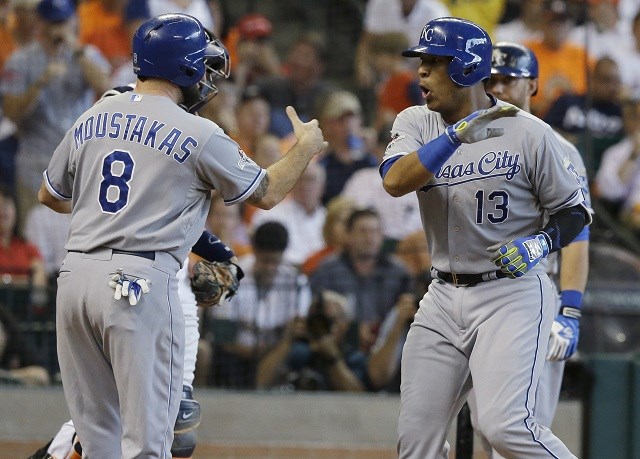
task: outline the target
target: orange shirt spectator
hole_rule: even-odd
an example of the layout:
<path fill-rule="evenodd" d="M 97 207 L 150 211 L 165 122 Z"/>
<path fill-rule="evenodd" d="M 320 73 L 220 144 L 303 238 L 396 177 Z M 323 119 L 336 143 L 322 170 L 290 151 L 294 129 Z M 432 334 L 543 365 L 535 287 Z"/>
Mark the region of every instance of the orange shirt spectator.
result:
<path fill-rule="evenodd" d="M 114 68 L 130 60 L 131 52 L 131 36 L 124 24 L 120 2 L 109 0 L 86 0 L 79 3 L 77 12 L 79 27 L 79 39 L 81 43 L 95 45 L 109 61 Z"/>
<path fill-rule="evenodd" d="M 587 91 L 586 64 L 593 65 L 584 48 L 565 42 L 560 49 L 549 49 L 540 41 L 529 41 L 524 44 L 532 50 L 542 64 L 539 69 L 538 86 L 538 94 L 532 100 L 532 111 L 539 117 L 543 116 L 552 103 L 562 94 L 571 93 L 583 94 Z"/>

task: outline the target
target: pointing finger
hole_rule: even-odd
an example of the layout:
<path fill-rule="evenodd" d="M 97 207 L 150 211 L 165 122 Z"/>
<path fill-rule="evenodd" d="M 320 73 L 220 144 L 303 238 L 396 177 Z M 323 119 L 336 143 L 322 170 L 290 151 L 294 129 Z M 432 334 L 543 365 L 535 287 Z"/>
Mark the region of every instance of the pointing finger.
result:
<path fill-rule="evenodd" d="M 302 125 L 302 122 L 299 117 L 294 107 L 290 106 L 286 106 L 286 112 L 293 125 L 295 131 L 298 127 Z"/>

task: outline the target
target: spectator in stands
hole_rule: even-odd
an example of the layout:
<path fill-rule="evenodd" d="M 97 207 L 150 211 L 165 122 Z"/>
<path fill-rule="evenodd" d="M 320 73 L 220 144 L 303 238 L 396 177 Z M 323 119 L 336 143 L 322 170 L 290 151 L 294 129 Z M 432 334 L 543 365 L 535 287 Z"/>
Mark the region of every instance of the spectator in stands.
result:
<path fill-rule="evenodd" d="M 43 261 L 37 247 L 28 243 L 17 234 L 17 208 L 14 196 L 4 188 L 0 188 L 0 273 L 3 277 L 4 283 L 13 283 L 17 285 L 30 285 L 40 288 L 45 288 L 47 284 Z"/>
<path fill-rule="evenodd" d="M 213 192 L 212 199 L 206 222 L 206 228 L 214 234 L 218 236 L 220 240 L 231 248 L 236 256 L 240 258 L 252 253 L 248 233 L 248 229 L 243 222 L 240 215 L 240 206 L 235 205 L 231 206 L 226 206 L 223 199 L 220 194 Z"/>
<path fill-rule="evenodd" d="M 236 116 L 236 111 L 240 96 L 238 88 L 236 84 L 228 79 L 224 79 L 215 82 L 219 90 L 218 94 L 199 111 L 200 115 L 212 120 L 222 128 L 226 133 L 232 133 L 238 131 Z"/>
<path fill-rule="evenodd" d="M 543 119 L 579 148 L 583 155 L 587 148 L 586 141 L 593 141 L 591 157 L 584 157 L 588 171 L 594 172 L 598 170 L 603 151 L 610 146 L 620 141 L 623 136 L 622 108 L 620 101 L 622 87 L 618 65 L 611 58 L 604 56 L 597 60 L 591 78 L 590 93 L 570 94 L 561 95 L 550 107 Z M 546 64 L 542 60 L 542 68 Z"/>
<path fill-rule="evenodd" d="M 325 170 L 316 162 L 311 162 L 289 194 L 288 198 L 269 210 L 259 210 L 254 213 L 251 227 L 256 228 L 266 221 L 276 221 L 282 224 L 287 230 L 289 241 L 284 254 L 284 260 L 292 265 L 299 266 L 313 253 L 323 247 L 324 243 L 322 235 L 322 228 L 325 222 L 326 210 L 321 201 L 325 185 Z"/>
<path fill-rule="evenodd" d="M 408 44 L 417 42 L 424 25 L 431 20 L 440 17 L 449 16 L 449 10 L 438 0 L 369 0 L 365 7 L 363 29 L 359 40 L 355 62 L 355 70 L 356 80 L 359 86 L 365 88 L 373 88 L 376 82 L 376 73 L 372 67 L 373 61 L 379 50 L 372 45 L 372 39 L 375 34 L 390 33 L 400 33 L 405 34 Z"/>
<path fill-rule="evenodd" d="M 409 328 L 418 309 L 415 295 L 408 293 L 403 293 L 398 299 L 395 305 L 385 318 L 381 326 L 375 343 L 372 348 L 368 361 L 368 377 L 373 389 L 399 392 L 400 374 L 399 370 L 403 347 Z"/>
<path fill-rule="evenodd" d="M 375 340 L 376 330 L 402 293 L 413 292 L 413 279 L 406 269 L 397 261 L 381 252 L 383 238 L 381 221 L 377 212 L 371 209 L 360 209 L 352 212 L 347 221 L 345 244 L 342 252 L 326 258 L 310 276 L 310 281 L 313 291 L 333 290 L 345 296 L 348 300 L 346 312 L 349 318 L 356 321 L 359 325 L 358 341 L 361 350 L 367 353 Z"/>
<path fill-rule="evenodd" d="M 311 300 L 307 278 L 282 260 L 288 241 L 287 229 L 278 222 L 271 221 L 258 226 L 252 236 L 253 257 L 246 257 L 240 261 L 245 273 L 241 289 L 228 303 L 211 310 L 214 320 L 224 319 L 233 321 L 237 329 L 235 336 L 230 343 L 221 348 L 229 354 L 230 361 L 225 361 L 237 368 L 237 373 L 228 376 L 233 386 L 254 387 L 256 365 L 264 354 L 282 338 L 286 326 L 293 318 L 306 316 Z M 223 364 L 224 359 L 215 364 Z"/>
<path fill-rule="evenodd" d="M 333 89 L 332 85 L 323 79 L 325 52 L 324 41 L 320 35 L 313 33 L 308 33 L 295 40 L 290 49 L 284 66 L 285 76 L 274 76 L 261 79 L 256 82 L 260 88 L 262 94 L 267 100 L 271 107 L 271 132 L 282 138 L 289 136 L 293 128 L 285 112 L 286 106 L 290 105 L 295 108 L 300 118 L 304 121 L 308 121 L 316 117 L 317 107 Z"/>
<path fill-rule="evenodd" d="M 371 36 L 371 45 L 376 51 L 372 56 L 373 69 L 379 76 L 380 83 L 377 92 L 377 99 L 376 116 L 373 126 L 376 130 L 393 123 L 397 114 L 410 106 L 423 104 L 424 102 L 416 74 L 415 68 L 409 66 L 406 58 L 400 54 L 410 46 L 404 33 L 394 32 L 389 33 L 375 34 Z"/>
<path fill-rule="evenodd" d="M 70 0 L 41 0 L 37 9 L 43 25 L 43 32 L 38 41 L 17 50 L 6 63 L 0 88 L 3 98 L 3 113 L 17 125 L 20 139 L 16 161 L 19 190 L 19 206 L 22 217 L 37 201 L 37 194 L 42 178 L 42 173 L 46 168 L 54 150 L 78 116 L 93 104 L 95 97 L 109 88 L 109 65 L 99 51 L 91 45 L 83 46 L 78 42 L 74 25 L 75 8 Z"/>
<path fill-rule="evenodd" d="M 268 102 L 262 95 L 258 86 L 254 85 L 246 88 L 241 95 L 240 99 L 236 108 L 236 129 L 229 134 L 239 145 L 248 156 L 253 159 L 255 152 L 257 142 L 260 137 L 268 133 L 270 122 L 270 108 Z"/>
<path fill-rule="evenodd" d="M 41 30 L 41 25 L 38 16 L 37 7 L 41 0 L 10 0 L 9 5 L 13 11 L 11 19 L 12 21 L 11 29 L 15 46 L 20 47 L 30 44 L 37 38 Z"/>
<path fill-rule="evenodd" d="M 339 253 L 342 249 L 345 243 L 346 227 L 346 222 L 350 215 L 356 208 L 356 204 L 352 199 L 339 195 L 330 200 L 326 207 L 326 215 L 322 230 L 322 234 L 325 245 L 319 250 L 311 254 L 303 264 L 301 269 L 304 274 L 309 275 L 314 271 L 325 258 L 332 254 Z"/>
<path fill-rule="evenodd" d="M 224 18 L 221 5 L 220 0 L 146 0 L 151 17 L 169 13 L 181 13 L 190 15 L 198 19 L 204 27 L 213 32 L 219 38 L 224 27 Z"/>
<path fill-rule="evenodd" d="M 633 37 L 628 23 L 621 20 L 618 8 L 619 0 L 586 0 L 586 7 L 587 19 L 585 23 L 574 28 L 569 36 L 569 41 L 575 44 L 586 48 L 590 56 L 596 59 L 606 56 L 610 56 L 613 50 L 618 49 L 631 50 L 633 46 Z M 617 61 L 618 65 L 622 65 L 625 60 Z"/>
<path fill-rule="evenodd" d="M 527 41 L 523 44 L 531 49 L 537 57 L 539 62 L 544 63 L 540 67 L 538 80 L 539 84 L 537 97 L 532 99 L 532 111 L 536 116 L 543 117 L 552 103 L 562 94 L 576 94 L 585 93 L 587 89 L 586 71 L 591 65 L 591 58 L 583 47 L 570 43 L 568 38 L 575 24 L 575 20 L 570 11 L 566 0 L 545 0 L 545 4 L 541 22 L 542 38 Z"/>
<path fill-rule="evenodd" d="M 346 182 L 341 194 L 351 199 L 361 208 L 374 208 L 380 216 L 385 240 L 385 249 L 393 250 L 398 241 L 415 231 L 419 231 L 424 234 L 417 198 L 413 192 L 398 198 L 394 198 L 385 190 L 377 167 L 373 168 L 366 167 L 355 171 Z M 376 163 L 381 164 L 387 144 L 391 141 L 390 132 L 391 125 L 386 126 L 388 127 L 380 129 L 375 150 Z"/>
<path fill-rule="evenodd" d="M 232 74 L 236 83 L 241 90 L 254 83 L 260 78 L 280 76 L 281 71 L 281 61 L 271 40 L 272 28 L 272 22 L 265 16 L 258 13 L 251 13 L 242 17 L 230 31 L 225 42 L 228 47 L 231 56 Z"/>
<path fill-rule="evenodd" d="M 149 11 L 145 0 L 86 0 L 79 3 L 77 12 L 79 31 L 79 41 L 84 44 L 91 44 L 98 48 L 103 55 L 109 62 L 113 70 L 124 64 L 131 65 L 131 44 L 132 30 L 128 28 L 124 18 L 125 10 L 137 10 L 142 21 L 149 17 Z"/>
<path fill-rule="evenodd" d="M 37 19 L 36 6 L 40 0 L 4 0 L 0 13 L 0 69 L 2 69 L 9 57 L 18 47 L 22 47 L 34 40 L 39 28 Z M 18 148 L 18 141 L 15 124 L 0 111 L 0 185 L 9 188 L 12 192 L 16 192 L 16 171 L 15 158 Z"/>
<path fill-rule="evenodd" d="M 21 331 L 20 323 L 15 317 L 5 306 L 0 304 L 0 380 L 11 383 L 42 386 L 50 384 L 50 378 L 48 372 L 43 366 L 34 347 L 25 339 L 25 334 Z"/>
<path fill-rule="evenodd" d="M 635 97 L 624 101 L 623 108 L 624 129 L 626 134 L 623 140 L 606 150 L 603 155 L 600 167 L 595 178 L 595 194 L 608 208 L 613 214 L 626 220 L 628 224 L 636 229 L 640 228 L 640 209 L 638 205 L 640 201 L 640 97 Z"/>
<path fill-rule="evenodd" d="M 619 64 L 623 84 L 626 90 L 630 93 L 637 93 L 640 89 L 640 8 L 639 8 L 630 25 L 632 33 L 632 43 L 630 48 L 615 47 L 609 50 L 610 53 Z"/>
<path fill-rule="evenodd" d="M 507 0 L 486 0 L 481 2 L 476 0 L 442 0 L 442 2 L 449 10 L 451 16 L 467 19 L 472 21 L 480 26 L 492 36 L 494 32 L 495 27 L 502 17 L 506 6 Z"/>
<path fill-rule="evenodd" d="M 24 234 L 28 242 L 36 247 L 41 254 L 44 264 L 45 271 L 50 283 L 56 279 L 60 267 L 67 253 L 65 245 L 70 225 L 71 218 L 71 214 L 64 214 L 52 211 L 51 209 L 41 204 L 38 204 L 29 211 L 25 221 L 25 225 Z"/>
<path fill-rule="evenodd" d="M 16 200 L 10 191 L 0 187 L 0 273 L 4 286 L 15 290 L 15 297 L 25 304 L 7 305 L 15 313 L 20 312 L 20 318 L 31 318 L 34 313 L 42 312 L 48 301 L 47 278 L 42 258 L 37 248 L 19 236 L 17 230 Z"/>
<path fill-rule="evenodd" d="M 319 122 L 326 140 L 329 144 L 320 161 L 326 172 L 327 182 L 322 200 L 325 204 L 334 197 L 341 193 L 346 182 L 355 171 L 368 167 L 378 168 L 378 160 L 369 150 L 368 145 L 369 131 L 362 127 L 362 110 L 358 98 L 352 93 L 348 91 L 336 91 L 330 95 L 321 108 Z"/>
<path fill-rule="evenodd" d="M 523 43 L 529 40 L 538 40 L 542 38 L 541 25 L 544 0 L 528 0 L 519 3 L 519 13 L 518 17 L 508 22 L 496 25 L 494 37 L 496 42 L 506 41 L 508 42 Z"/>
<path fill-rule="evenodd" d="M 366 367 L 366 356 L 351 345 L 347 337 L 350 327 L 350 321 L 345 313 L 346 298 L 332 291 L 324 291 L 319 293 L 309 309 L 309 314 L 306 318 L 296 317 L 290 320 L 281 339 L 264 356 L 258 365 L 257 384 L 258 388 L 281 386 L 292 387 L 297 390 L 325 390 L 359 392 L 366 390 L 368 386 Z"/>

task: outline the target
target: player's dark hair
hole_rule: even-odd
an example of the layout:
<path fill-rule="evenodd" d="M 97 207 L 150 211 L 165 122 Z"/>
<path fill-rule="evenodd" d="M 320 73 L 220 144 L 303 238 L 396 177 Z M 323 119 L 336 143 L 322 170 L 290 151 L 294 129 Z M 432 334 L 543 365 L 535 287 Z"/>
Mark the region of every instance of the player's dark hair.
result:
<path fill-rule="evenodd" d="M 254 250 L 284 252 L 288 244 L 288 233 L 286 228 L 281 223 L 273 221 L 268 221 L 257 227 L 252 237 L 252 245 Z"/>
<path fill-rule="evenodd" d="M 357 209 L 350 214 L 346 222 L 346 228 L 348 231 L 352 230 L 354 226 L 357 221 L 363 218 L 371 217 L 375 218 L 379 220 L 380 216 L 376 210 L 372 208 L 366 208 L 362 209 Z"/>

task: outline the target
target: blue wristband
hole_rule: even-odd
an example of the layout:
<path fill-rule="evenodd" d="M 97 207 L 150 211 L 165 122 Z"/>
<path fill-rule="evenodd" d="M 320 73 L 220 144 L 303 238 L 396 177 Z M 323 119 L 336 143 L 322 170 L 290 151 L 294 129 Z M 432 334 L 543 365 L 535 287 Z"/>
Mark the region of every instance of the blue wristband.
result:
<path fill-rule="evenodd" d="M 234 255 L 233 251 L 223 243 L 214 235 L 207 231 L 204 231 L 199 239 L 193 247 L 191 251 L 195 254 L 209 261 L 217 261 L 221 262 L 230 260 Z"/>
<path fill-rule="evenodd" d="M 576 308 L 581 308 L 582 298 L 583 294 L 579 291 L 575 290 L 563 290 L 560 295 L 561 297 L 561 302 L 562 306 L 568 306 Z"/>
<path fill-rule="evenodd" d="M 460 145 L 460 143 L 455 143 L 447 134 L 442 134 L 418 149 L 417 152 L 418 157 L 423 166 L 429 171 L 435 174 L 439 171 L 443 164 L 447 161 Z"/>

